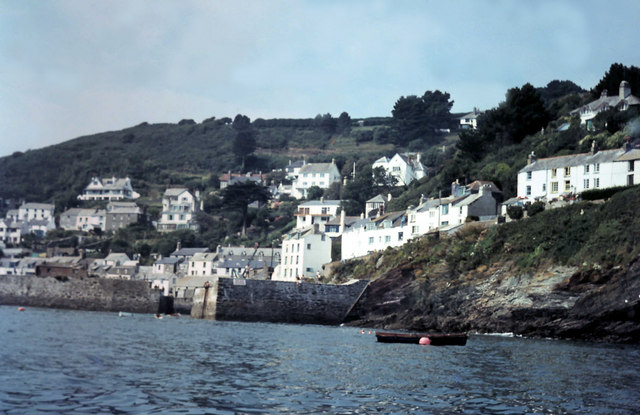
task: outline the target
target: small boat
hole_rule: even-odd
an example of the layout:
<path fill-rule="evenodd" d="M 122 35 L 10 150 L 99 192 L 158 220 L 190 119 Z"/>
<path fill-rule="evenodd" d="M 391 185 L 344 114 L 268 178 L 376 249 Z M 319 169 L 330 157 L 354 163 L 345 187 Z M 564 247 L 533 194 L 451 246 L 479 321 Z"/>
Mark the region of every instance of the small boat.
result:
<path fill-rule="evenodd" d="M 404 333 L 382 332 L 376 332 L 375 334 L 378 342 L 389 343 L 402 343 L 425 344 L 429 344 L 435 346 L 444 346 L 451 345 L 462 346 L 466 345 L 468 335 L 464 333 L 436 334 L 426 333 Z M 428 342 L 421 342 L 421 339 L 428 339 Z"/>
<path fill-rule="evenodd" d="M 124 312 L 120 311 L 119 313 L 119 317 L 125 317 L 132 316 L 133 314 L 129 312 Z"/>

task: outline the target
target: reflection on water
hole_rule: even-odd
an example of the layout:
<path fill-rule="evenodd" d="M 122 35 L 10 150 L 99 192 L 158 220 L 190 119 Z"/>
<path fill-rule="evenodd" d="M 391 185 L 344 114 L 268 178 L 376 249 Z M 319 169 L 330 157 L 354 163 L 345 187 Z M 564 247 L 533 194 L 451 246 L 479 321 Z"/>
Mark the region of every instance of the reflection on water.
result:
<path fill-rule="evenodd" d="M 484 336 L 472 336 L 465 347 L 426 347 L 415 345 L 377 343 L 373 335 L 361 334 L 358 328 L 219 322 L 193 320 L 187 317 L 155 319 L 150 315 L 119 317 L 117 313 L 103 313 L 34 309 L 18 312 L 16 307 L 2 306 L 0 310 L 0 412 L 8 414 L 37 413 L 124 413 L 131 414 L 170 413 L 193 414 L 272 413 L 404 414 L 409 413 L 491 413 L 510 414 L 533 413 L 637 413 L 640 409 L 640 347 L 606 345 Z"/>

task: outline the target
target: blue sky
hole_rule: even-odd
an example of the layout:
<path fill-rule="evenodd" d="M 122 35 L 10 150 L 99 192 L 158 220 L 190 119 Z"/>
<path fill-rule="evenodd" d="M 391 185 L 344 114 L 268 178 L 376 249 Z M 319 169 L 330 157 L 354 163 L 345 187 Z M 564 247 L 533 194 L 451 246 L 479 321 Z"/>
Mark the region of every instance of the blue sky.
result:
<path fill-rule="evenodd" d="M 144 122 L 177 122 L 185 118 L 197 120 L 243 114 L 252 118 L 308 118 L 319 114 L 348 112 L 352 118 L 390 115 L 397 98 L 437 89 L 451 93 L 455 112 L 493 108 L 503 101 L 507 89 L 529 82 L 540 87 L 555 79 L 570 80 L 587 89 L 596 85 L 613 62 L 640 67 L 640 2 L 636 0 L 470 1 L 407 1 L 389 0 L 351 1 L 293 0 L 271 1 L 222 0 L 218 1 L 193 0 L 0 0 L 0 156 L 42 147 L 89 134 L 122 129 Z"/>

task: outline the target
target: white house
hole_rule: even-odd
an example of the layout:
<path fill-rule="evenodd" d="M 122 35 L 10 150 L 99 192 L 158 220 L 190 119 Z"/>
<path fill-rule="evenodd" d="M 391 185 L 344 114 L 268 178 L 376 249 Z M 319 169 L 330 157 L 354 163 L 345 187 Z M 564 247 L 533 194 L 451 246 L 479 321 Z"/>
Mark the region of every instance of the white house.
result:
<path fill-rule="evenodd" d="M 2 219 L 0 222 L 0 240 L 1 242 L 13 245 L 20 243 L 22 238 L 22 222 L 9 219 Z"/>
<path fill-rule="evenodd" d="M 366 201 L 365 206 L 365 216 L 367 217 L 376 216 L 382 214 L 386 211 L 386 205 L 392 198 L 391 194 L 388 194 L 386 197 L 382 195 L 378 195 Z"/>
<path fill-rule="evenodd" d="M 622 149 L 618 149 L 598 151 L 594 143 L 590 152 L 556 157 L 537 159 L 533 153 L 529 156 L 528 164 L 518 172 L 517 187 L 517 196 L 520 198 L 552 200 L 568 194 L 579 194 L 587 190 L 630 185 L 640 183 L 640 168 L 636 168 L 636 160 L 640 159 L 640 150 L 634 149 L 627 143 Z"/>
<path fill-rule="evenodd" d="M 108 200 L 137 199 L 140 195 L 133 190 L 130 178 L 117 178 L 113 177 L 109 178 L 100 178 L 94 175 L 89 184 L 78 197 L 79 200 Z"/>
<path fill-rule="evenodd" d="M 336 238 L 342 235 L 345 231 L 353 226 L 357 222 L 362 218 L 358 216 L 346 216 L 345 212 L 346 211 L 342 210 L 340 216 L 334 217 L 328 221 L 324 223 L 324 230 L 325 234 L 331 238 Z"/>
<path fill-rule="evenodd" d="M 106 211 L 103 209 L 70 208 L 60 215 L 60 226 L 62 229 L 69 230 L 92 231 L 98 229 L 105 230 L 106 224 Z"/>
<path fill-rule="evenodd" d="M 277 267 L 280 262 L 280 257 L 281 253 L 280 248 L 271 247 L 267 248 L 236 246 L 218 246 L 216 250 L 216 256 L 213 273 L 220 276 L 232 277 L 237 276 L 266 279 L 269 275 L 271 270 Z"/>
<path fill-rule="evenodd" d="M 292 196 L 296 198 L 306 198 L 308 190 L 311 186 L 316 186 L 322 189 L 328 189 L 333 183 L 340 182 L 341 176 L 339 171 L 333 159 L 331 163 L 306 163 L 299 169 L 298 174 L 292 184 Z"/>
<path fill-rule="evenodd" d="M 18 208 L 18 213 L 19 219 L 23 221 L 38 220 L 54 221 L 54 211 L 55 207 L 53 204 L 39 203 L 24 203 Z"/>
<path fill-rule="evenodd" d="M 298 210 L 293 214 L 296 218 L 296 228 L 299 229 L 304 228 L 316 224 L 320 224 L 322 225 L 337 215 L 337 212 L 340 207 L 341 201 L 339 200 L 326 200 L 322 198 L 319 200 L 312 200 L 298 205 Z"/>
<path fill-rule="evenodd" d="M 460 119 L 460 129 L 477 129 L 477 124 L 478 118 L 483 113 L 476 108 L 472 112 L 464 115 Z"/>
<path fill-rule="evenodd" d="M 219 177 L 220 189 L 223 189 L 230 185 L 247 182 L 253 182 L 260 185 L 264 185 L 266 181 L 266 174 L 249 172 L 244 174 L 240 173 L 233 173 L 230 172 L 226 173 Z"/>
<path fill-rule="evenodd" d="M 448 230 L 459 226 L 465 223 L 470 216 L 481 220 L 491 219 L 497 217 L 499 204 L 502 200 L 501 192 L 493 182 L 483 181 L 475 181 L 463 187 L 456 182 L 452 183 L 452 194 L 448 197 L 423 200 L 416 208 L 407 209 L 408 222 L 411 238 L 436 230 Z"/>
<path fill-rule="evenodd" d="M 408 185 L 413 181 L 425 177 L 426 173 L 426 167 L 420 162 L 420 153 L 408 153 L 400 154 L 396 153 L 393 157 L 389 158 L 385 156 L 375 161 L 372 166 L 372 170 L 380 167 L 384 169 L 388 175 L 395 177 L 398 185 Z"/>
<path fill-rule="evenodd" d="M 282 261 L 279 268 L 280 270 L 279 274 L 274 273 L 273 279 L 277 279 L 287 281 L 293 281 L 298 278 L 307 277 L 311 277 L 315 278 L 322 269 L 323 264 L 331 262 L 331 239 L 323 232 L 319 230 L 318 224 L 306 228 L 294 230 L 283 237 L 281 252 L 281 257 Z"/>
<path fill-rule="evenodd" d="M 198 230 L 198 225 L 195 219 L 195 214 L 198 210 L 198 202 L 197 197 L 192 194 L 185 188 L 170 188 L 165 191 L 163 198 L 163 207 L 160 219 L 157 224 L 157 230 L 160 232 L 170 232 L 182 229 L 189 229 Z"/>
<path fill-rule="evenodd" d="M 218 254 L 210 252 L 200 252 L 195 254 L 194 254 L 188 262 L 188 267 L 187 276 L 207 276 L 215 274 L 214 263 Z"/>
<path fill-rule="evenodd" d="M 368 218 L 358 221 L 342 233 L 341 256 L 342 261 L 366 255 L 379 250 L 383 250 L 389 247 L 395 247 L 403 245 L 410 236 L 409 229 L 406 224 L 407 218 L 404 211 L 390 212 L 374 218 Z"/>
<path fill-rule="evenodd" d="M 573 114 L 580 114 L 581 124 L 586 124 L 588 129 L 592 129 L 592 120 L 601 112 L 611 109 L 615 109 L 619 111 L 625 111 L 631 106 L 635 106 L 640 105 L 640 98 L 631 95 L 631 90 L 629 82 L 623 80 L 620 85 L 618 95 L 609 96 L 607 90 L 603 90 L 600 98 L 576 109 L 570 112 Z"/>

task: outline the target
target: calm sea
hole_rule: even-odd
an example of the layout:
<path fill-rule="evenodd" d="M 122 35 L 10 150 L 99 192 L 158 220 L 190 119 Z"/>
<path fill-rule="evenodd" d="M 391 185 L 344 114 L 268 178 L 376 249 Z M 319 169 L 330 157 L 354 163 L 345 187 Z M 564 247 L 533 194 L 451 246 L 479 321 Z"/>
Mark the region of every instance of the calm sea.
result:
<path fill-rule="evenodd" d="M 489 336 L 471 336 L 466 347 L 438 347 L 377 343 L 373 334 L 361 334 L 358 328 L 200 321 L 186 317 L 155 319 L 150 314 L 119 317 L 117 313 L 82 312 L 28 308 L 21 312 L 14 306 L 0 306 L 0 414 L 242 414 L 283 413 L 378 414 L 423 414 L 476 413 L 499 414 L 547 413 L 633 414 L 640 412 L 640 346 L 620 346 Z"/>

